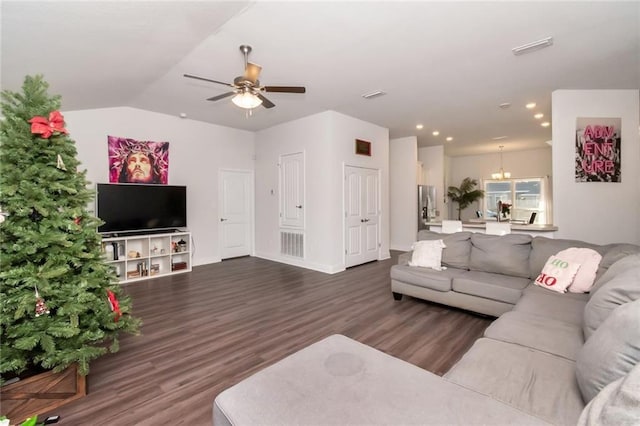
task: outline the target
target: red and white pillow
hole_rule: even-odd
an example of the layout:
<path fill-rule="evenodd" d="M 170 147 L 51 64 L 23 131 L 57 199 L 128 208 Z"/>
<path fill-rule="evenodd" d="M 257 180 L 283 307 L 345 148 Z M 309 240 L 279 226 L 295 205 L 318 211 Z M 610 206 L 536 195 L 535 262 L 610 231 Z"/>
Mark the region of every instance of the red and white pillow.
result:
<path fill-rule="evenodd" d="M 533 284 L 561 293 L 565 293 L 567 288 L 571 285 L 581 265 L 576 262 L 569 262 L 554 255 L 550 256 L 541 272 L 535 280 Z"/>
<path fill-rule="evenodd" d="M 589 291 L 593 285 L 596 277 L 596 273 L 602 256 L 594 250 L 586 248 L 569 248 L 558 253 L 548 259 L 543 269 L 533 283 L 539 286 L 544 287 L 557 292 L 563 293 L 567 291 L 575 293 L 584 293 Z"/>

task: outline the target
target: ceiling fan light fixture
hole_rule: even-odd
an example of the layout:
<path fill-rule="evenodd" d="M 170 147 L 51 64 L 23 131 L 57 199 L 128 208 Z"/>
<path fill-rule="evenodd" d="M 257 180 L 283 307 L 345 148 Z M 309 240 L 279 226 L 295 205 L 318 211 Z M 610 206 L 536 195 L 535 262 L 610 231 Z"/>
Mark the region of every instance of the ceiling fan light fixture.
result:
<path fill-rule="evenodd" d="M 252 109 L 257 107 L 262 104 L 262 100 L 254 94 L 248 91 L 244 91 L 239 93 L 232 98 L 232 102 L 237 106 L 244 109 Z"/>

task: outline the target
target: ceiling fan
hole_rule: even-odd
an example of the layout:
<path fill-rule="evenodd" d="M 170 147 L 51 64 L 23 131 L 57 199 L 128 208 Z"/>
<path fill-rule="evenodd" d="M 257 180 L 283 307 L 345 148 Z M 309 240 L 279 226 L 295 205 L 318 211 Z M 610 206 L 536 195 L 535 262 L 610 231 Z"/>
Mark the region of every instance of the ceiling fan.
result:
<path fill-rule="evenodd" d="M 262 67 L 253 63 L 248 62 L 248 56 L 252 49 L 250 45 L 241 45 L 239 50 L 243 53 L 245 67 L 244 74 L 235 78 L 232 84 L 184 73 L 184 77 L 210 82 L 227 86 L 233 88 L 232 91 L 206 99 L 209 101 L 215 101 L 234 96 L 233 103 L 242 108 L 251 109 L 261 105 L 267 108 L 272 108 L 276 105 L 265 97 L 261 92 L 286 93 L 305 93 L 307 88 L 298 86 L 261 86 L 258 78 L 260 74 Z"/>

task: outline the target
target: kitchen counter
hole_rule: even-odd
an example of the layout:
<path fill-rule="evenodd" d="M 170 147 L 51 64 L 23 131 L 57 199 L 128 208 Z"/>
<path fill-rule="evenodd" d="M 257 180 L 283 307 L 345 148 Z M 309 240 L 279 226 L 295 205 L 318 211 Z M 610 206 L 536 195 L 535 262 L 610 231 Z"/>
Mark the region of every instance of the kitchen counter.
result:
<path fill-rule="evenodd" d="M 554 232 L 558 231 L 558 227 L 550 224 L 533 224 L 511 223 L 511 233 L 528 234 L 534 236 L 544 236 L 550 238 L 554 238 Z M 471 222 L 463 222 L 463 231 L 478 232 L 485 233 L 485 221 L 473 221 Z M 442 232 L 442 222 L 427 222 L 426 224 L 431 231 L 438 232 Z M 508 222 L 499 222 L 502 223 L 510 223 Z"/>

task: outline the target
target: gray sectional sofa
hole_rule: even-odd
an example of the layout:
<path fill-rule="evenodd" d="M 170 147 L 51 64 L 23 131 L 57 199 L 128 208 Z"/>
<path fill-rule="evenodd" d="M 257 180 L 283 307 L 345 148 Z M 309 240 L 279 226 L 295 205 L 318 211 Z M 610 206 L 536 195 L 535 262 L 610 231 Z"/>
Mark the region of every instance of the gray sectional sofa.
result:
<path fill-rule="evenodd" d="M 635 405 L 628 405 L 594 422 L 600 424 L 640 424 L 640 328 L 640 247 L 628 244 L 595 245 L 580 241 L 553 239 L 512 234 L 501 236 L 468 233 L 442 234 L 421 230 L 418 239 L 442 239 L 447 248 L 443 249 L 443 264 L 449 267 L 444 271 L 408 266 L 411 253 L 403 254 L 391 270 L 392 288 L 396 300 L 405 294 L 498 317 L 486 330 L 483 336 L 444 377 L 447 381 L 489 396 L 553 424 L 576 424 L 583 411 L 585 422 L 588 417 L 585 407 L 605 386 L 621 378 L 626 378 L 625 391 L 635 393 Z M 594 286 L 588 294 L 557 293 L 532 284 L 550 256 L 570 247 L 592 248 L 602 255 Z M 633 378 L 628 374 L 634 366 L 636 371 Z M 604 393 L 596 405 L 603 405 Z"/>
<path fill-rule="evenodd" d="M 407 266 L 410 254 L 402 256 L 391 271 L 393 296 L 410 295 L 498 317 L 465 355 L 442 378 L 436 375 L 343 336 L 335 335 L 313 344 L 240 382 L 217 396 L 213 405 L 214 425 L 271 424 L 408 424 L 467 425 L 471 424 L 512 425 L 640 425 L 640 247 L 626 244 L 598 246 L 576 241 L 536 238 L 520 235 L 493 236 L 464 233 L 446 235 L 421 232 L 420 238 L 443 239 L 447 247 L 443 252 L 444 272 Z M 590 247 L 603 254 L 595 285 L 589 294 L 556 293 L 530 284 L 550 256 L 568 247 Z"/>
<path fill-rule="evenodd" d="M 391 268 L 391 288 L 395 299 L 400 300 L 403 294 L 476 312 L 497 317 L 512 310 L 524 291 L 540 273 L 549 257 L 565 249 L 573 247 L 593 249 L 603 256 L 598 273 L 598 277 L 617 260 L 638 250 L 638 246 L 627 244 L 597 245 L 575 240 L 552 239 L 521 234 L 511 234 L 500 236 L 468 232 L 459 232 L 451 234 L 444 234 L 423 230 L 418 233 L 418 240 L 431 240 L 442 239 L 446 246 L 442 253 L 442 265 L 448 268 L 444 271 L 408 266 L 412 253 L 401 254 L 397 265 Z M 587 295 L 576 295 L 580 299 L 587 299 Z"/>

